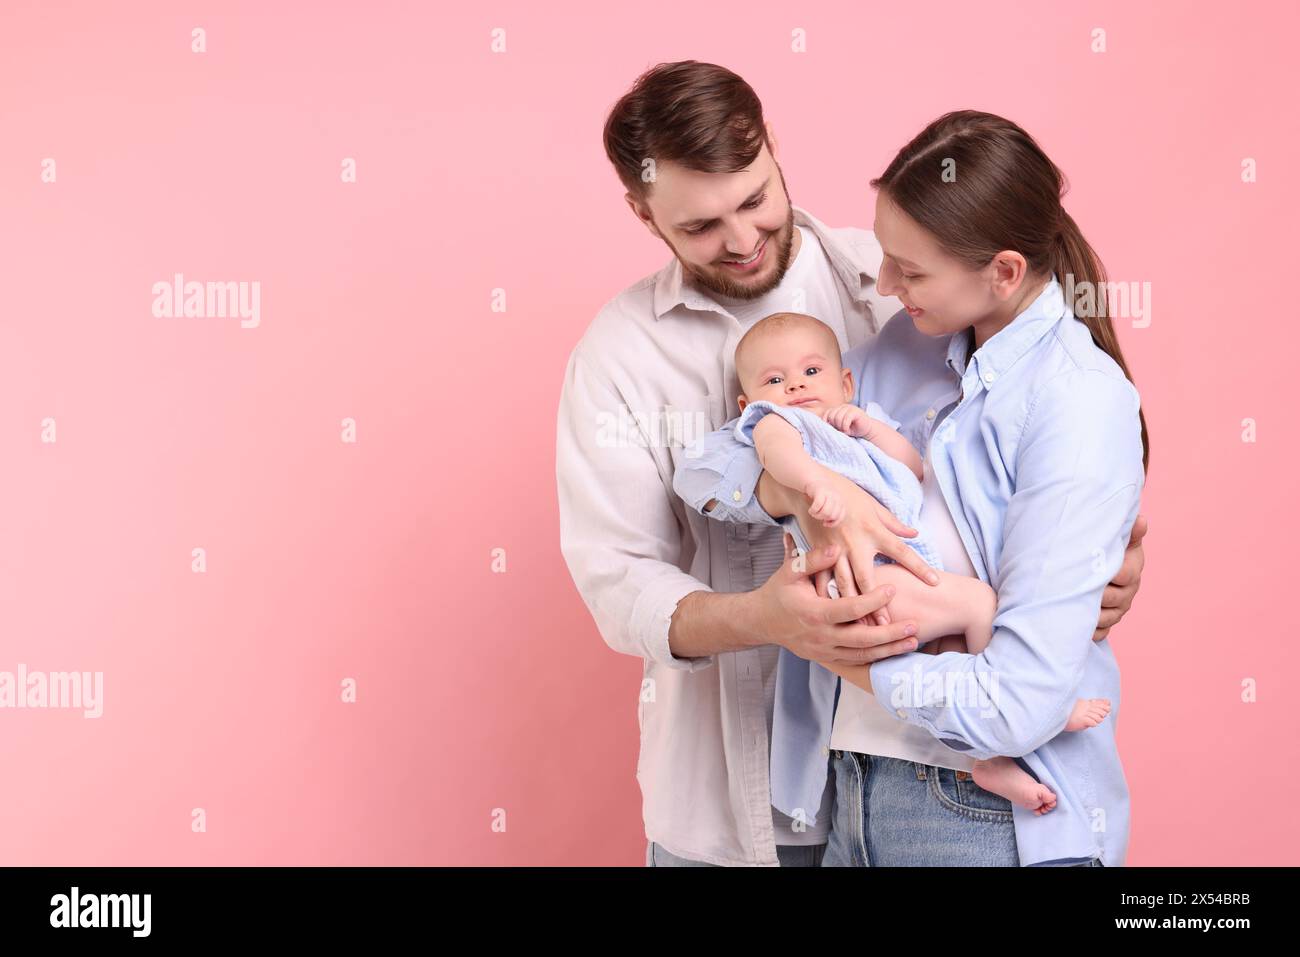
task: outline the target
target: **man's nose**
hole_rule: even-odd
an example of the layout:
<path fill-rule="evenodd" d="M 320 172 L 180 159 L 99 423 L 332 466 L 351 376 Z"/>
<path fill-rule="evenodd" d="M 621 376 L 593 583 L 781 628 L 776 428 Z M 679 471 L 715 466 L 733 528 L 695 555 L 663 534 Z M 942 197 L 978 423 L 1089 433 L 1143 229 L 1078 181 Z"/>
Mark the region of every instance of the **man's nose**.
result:
<path fill-rule="evenodd" d="M 757 246 L 759 238 L 759 231 L 743 223 L 736 223 L 726 234 L 726 247 L 729 258 L 743 259 L 752 255 Z"/>

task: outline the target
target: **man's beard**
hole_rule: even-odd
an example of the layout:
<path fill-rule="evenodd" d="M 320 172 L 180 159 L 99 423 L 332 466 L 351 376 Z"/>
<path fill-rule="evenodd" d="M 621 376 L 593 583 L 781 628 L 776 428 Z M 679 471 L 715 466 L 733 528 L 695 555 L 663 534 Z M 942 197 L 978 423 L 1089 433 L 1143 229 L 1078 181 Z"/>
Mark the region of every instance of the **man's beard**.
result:
<path fill-rule="evenodd" d="M 735 281 L 725 274 L 725 266 L 715 266 L 711 272 L 700 271 L 677 255 L 685 274 L 693 284 L 716 294 L 742 301 L 753 300 L 765 295 L 777 287 L 788 270 L 793 243 L 794 227 L 793 205 L 788 205 L 788 213 L 786 222 L 781 229 L 766 240 L 771 245 L 775 245 L 775 250 L 770 249 L 764 250 L 764 257 L 776 253 L 776 267 L 770 279 L 760 284 L 748 284 Z"/>

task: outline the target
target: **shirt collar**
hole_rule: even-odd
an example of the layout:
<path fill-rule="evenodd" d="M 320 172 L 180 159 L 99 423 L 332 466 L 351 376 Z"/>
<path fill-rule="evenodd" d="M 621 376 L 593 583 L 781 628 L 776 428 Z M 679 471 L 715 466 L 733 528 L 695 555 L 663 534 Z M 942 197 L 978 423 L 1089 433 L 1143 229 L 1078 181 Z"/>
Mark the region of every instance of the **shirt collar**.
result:
<path fill-rule="evenodd" d="M 968 330 L 953 335 L 949 343 L 947 365 L 963 379 L 972 372 L 980 379 L 986 389 L 992 388 L 1022 357 L 1068 313 L 1058 277 L 1054 274 L 1034 301 L 1009 324 L 995 334 L 966 361 L 973 338 Z"/>
<path fill-rule="evenodd" d="M 818 239 L 839 279 L 858 301 L 866 300 L 869 292 L 874 286 L 879 263 L 865 260 L 824 224 L 801 207 L 791 203 L 795 226 L 807 226 Z M 657 275 L 654 292 L 654 315 L 657 320 L 677 306 L 699 311 L 724 312 L 723 308 L 705 292 L 684 281 L 681 262 L 675 257 Z"/>

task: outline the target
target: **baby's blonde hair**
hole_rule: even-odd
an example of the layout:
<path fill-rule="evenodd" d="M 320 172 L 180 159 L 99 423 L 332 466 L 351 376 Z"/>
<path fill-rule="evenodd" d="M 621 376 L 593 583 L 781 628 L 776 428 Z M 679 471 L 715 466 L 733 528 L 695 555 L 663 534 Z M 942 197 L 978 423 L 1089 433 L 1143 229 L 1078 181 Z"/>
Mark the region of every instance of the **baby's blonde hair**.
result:
<path fill-rule="evenodd" d="M 766 337 L 800 327 L 812 329 L 823 338 L 826 344 L 828 358 L 833 357 L 837 366 L 843 366 L 838 340 L 833 330 L 823 322 L 809 315 L 795 312 L 777 312 L 763 318 L 758 321 L 742 336 L 737 345 L 734 357 L 737 373 L 744 389 L 744 375 L 742 374 L 743 354 L 759 340 Z"/>

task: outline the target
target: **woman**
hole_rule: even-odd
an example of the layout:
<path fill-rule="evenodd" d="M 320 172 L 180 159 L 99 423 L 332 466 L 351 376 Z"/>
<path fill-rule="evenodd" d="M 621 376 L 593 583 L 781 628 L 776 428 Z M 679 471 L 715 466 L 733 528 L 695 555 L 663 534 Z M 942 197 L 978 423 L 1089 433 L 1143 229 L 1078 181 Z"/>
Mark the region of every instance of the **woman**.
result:
<path fill-rule="evenodd" d="M 823 865 L 1002 865 L 1115 866 L 1124 862 L 1128 835 L 1128 793 L 1114 737 L 1120 706 L 1119 672 L 1108 642 L 1092 640 L 1103 590 L 1120 565 L 1137 512 L 1147 459 L 1146 424 L 1105 308 L 1104 274 L 1099 260 L 1061 204 L 1064 177 L 1028 134 L 1013 123 L 989 114 L 967 111 L 943 115 L 907 144 L 873 185 L 878 188 L 875 231 L 884 252 L 878 291 L 899 297 L 909 312 L 887 324 L 854 377 L 862 399 L 919 336 L 931 337 L 954 373 L 950 395 L 925 397 L 924 434 L 909 437 L 926 453 L 924 527 L 949 570 L 978 575 L 999 592 L 993 641 L 983 653 L 904 654 L 866 665 L 831 667 L 842 679 L 831 742 L 836 778 L 834 825 Z M 978 786 L 969 774 L 974 760 L 1009 756 L 1058 796 L 1051 812 L 1036 814 Z M 1078 697 L 1109 698 L 1110 717 L 1085 731 L 1060 734 Z M 1097 315 L 1074 315 L 1061 285 L 1096 293 Z M 775 515 L 781 501 L 762 502 Z M 886 410 L 907 421 L 906 410 Z"/>

